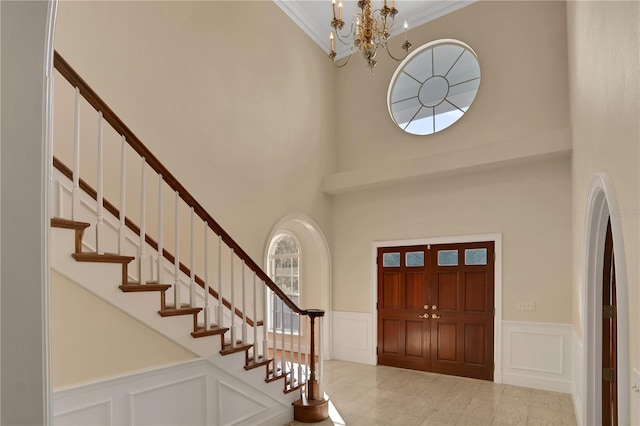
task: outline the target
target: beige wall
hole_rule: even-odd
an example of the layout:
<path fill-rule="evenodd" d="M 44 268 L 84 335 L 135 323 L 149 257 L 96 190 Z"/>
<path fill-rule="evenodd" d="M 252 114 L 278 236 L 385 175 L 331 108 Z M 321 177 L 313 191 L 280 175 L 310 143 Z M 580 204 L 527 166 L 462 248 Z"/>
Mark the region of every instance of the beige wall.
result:
<path fill-rule="evenodd" d="M 333 68 L 318 46 L 307 36 L 272 2 L 113 2 L 109 1 L 83 2 L 62 1 L 58 15 L 56 48 L 94 88 L 151 150 L 254 259 L 261 259 L 269 231 L 280 218 L 291 213 L 302 213 L 314 219 L 323 230 L 330 229 L 330 200 L 320 192 L 321 177 L 334 169 Z M 56 128 L 56 152 L 70 145 L 71 132 Z M 104 194 L 117 202 L 119 194 L 117 179 L 111 174 Z M 86 130 L 87 155 L 92 151 L 97 132 L 95 126 Z M 126 204 L 133 219 L 138 218 L 139 202 L 133 198 Z M 154 234 L 154 209 L 148 208 L 148 230 Z M 94 180 L 94 166 L 80 171 L 90 182 Z M 167 220 L 172 220 L 173 211 L 167 194 Z M 135 177 L 130 191 L 135 193 L 139 174 L 132 172 Z M 155 190 L 149 190 L 149 206 L 154 205 Z M 69 163 L 72 156 L 68 147 L 63 155 Z M 167 248 L 172 244 L 172 234 L 166 233 Z M 149 177 L 150 187 L 156 184 L 156 178 Z M 129 157 L 137 168 L 140 160 Z M 66 104 L 73 110 L 72 100 Z M 114 154 L 117 159 L 117 139 Z"/>
<path fill-rule="evenodd" d="M 51 321 L 52 385 L 54 389 L 172 363 L 194 359 L 195 355 L 91 293 L 52 269 L 51 274 Z"/>
<path fill-rule="evenodd" d="M 438 134 L 420 137 L 403 133 L 389 118 L 386 106 L 387 85 L 397 64 L 382 55 L 374 77 L 367 75 L 367 68 L 357 58 L 337 75 L 338 101 L 338 132 L 337 159 L 339 172 L 354 171 L 354 188 L 357 171 L 378 168 L 383 176 L 388 169 L 403 170 L 398 165 L 417 167 L 413 159 L 421 159 L 437 168 L 439 155 L 447 153 L 448 167 L 453 169 L 467 161 L 470 152 L 484 146 L 491 151 L 496 143 L 515 154 L 525 152 L 530 144 L 553 142 L 566 147 L 569 136 L 568 90 L 565 24 L 565 6 L 563 2 L 483 2 L 476 3 L 409 32 L 409 37 L 415 46 L 440 38 L 456 38 L 470 45 L 479 56 L 482 78 L 478 94 L 468 113 L 456 124 Z M 570 161 L 565 157 L 521 166 L 516 160 L 505 168 L 430 180 L 396 183 L 387 182 L 387 187 L 347 193 L 334 197 L 334 267 L 333 306 L 335 310 L 369 312 L 372 308 L 371 246 L 374 241 L 495 233 L 501 233 L 503 238 L 503 319 L 510 320 L 567 323 L 571 321 L 571 201 Z M 537 311 L 517 311 L 518 301 L 536 301 Z M 399 176 L 402 172 L 390 172 L 390 176 Z M 429 169 L 421 173 L 428 177 Z"/>
<path fill-rule="evenodd" d="M 478 234 L 501 233 L 503 246 L 503 319 L 508 320 L 553 322 L 567 323 L 571 321 L 570 303 L 571 297 L 571 238 L 570 163 L 568 159 L 550 161 L 398 186 L 335 197 L 335 229 L 333 310 L 370 312 L 372 307 L 372 263 L 372 242 L 378 241 Z M 532 312 L 516 310 L 518 301 L 535 301 L 537 310 Z"/>
<path fill-rule="evenodd" d="M 583 297 L 585 227 L 588 192 L 593 175 L 603 171 L 610 176 L 615 187 L 620 211 L 618 215 L 622 223 L 627 271 L 629 301 L 629 336 L 621 336 L 629 339 L 631 368 L 639 365 L 639 328 L 640 314 L 638 310 L 639 250 L 639 157 L 640 132 L 638 126 L 640 117 L 639 100 L 640 68 L 639 51 L 640 5 L 636 2 L 568 2 L 568 32 L 571 115 L 573 134 L 573 254 L 574 297 L 573 324 L 580 337 L 584 332 L 581 301 Z"/>
<path fill-rule="evenodd" d="M 514 145 L 526 135 L 545 135 L 553 130 L 569 128 L 565 16 L 564 2 L 480 1 L 434 21 L 408 31 L 408 37 L 415 47 L 436 39 L 453 38 L 467 43 L 478 54 L 482 77 L 478 94 L 468 113 L 454 125 L 439 133 L 425 137 L 406 134 L 392 122 L 387 110 L 386 98 L 389 82 L 397 64 L 381 51 L 374 77 L 370 75 L 364 61 L 359 57 L 354 57 L 349 65 L 337 71 L 337 165 L 339 172 L 376 166 L 383 167 L 390 163 L 504 141 L 514 141 Z M 401 37 L 390 40 L 395 52 L 400 52 Z M 403 19 L 401 6 L 399 17 Z"/>

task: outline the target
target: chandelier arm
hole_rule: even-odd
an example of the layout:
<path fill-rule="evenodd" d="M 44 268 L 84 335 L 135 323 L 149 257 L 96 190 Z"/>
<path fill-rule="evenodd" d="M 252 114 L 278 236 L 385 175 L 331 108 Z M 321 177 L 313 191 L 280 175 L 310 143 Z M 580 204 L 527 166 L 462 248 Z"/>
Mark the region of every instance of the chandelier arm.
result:
<path fill-rule="evenodd" d="M 333 63 L 334 67 L 339 68 L 341 68 L 347 65 L 350 61 L 353 55 L 353 52 L 352 52 L 344 63 L 340 64 L 337 64 L 334 58 Z"/>
<path fill-rule="evenodd" d="M 391 52 L 389 48 L 389 44 L 388 43 L 385 45 L 388 55 L 394 60 L 399 62 L 405 59 L 408 55 L 408 50 L 410 49 L 411 45 L 411 44 L 407 42 L 406 41 L 404 45 L 403 43 L 403 50 L 404 48 L 405 50 L 405 54 L 404 57 L 400 58 L 396 58 Z M 406 49 L 405 48 L 404 46 L 408 46 Z"/>

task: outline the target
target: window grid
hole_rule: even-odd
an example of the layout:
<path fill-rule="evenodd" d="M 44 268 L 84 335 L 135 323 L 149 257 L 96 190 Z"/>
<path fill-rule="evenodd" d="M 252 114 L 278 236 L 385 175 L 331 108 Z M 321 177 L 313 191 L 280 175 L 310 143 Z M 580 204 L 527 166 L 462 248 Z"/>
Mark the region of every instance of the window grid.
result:
<path fill-rule="evenodd" d="M 291 235 L 286 234 L 277 238 L 270 254 L 270 262 L 272 279 L 278 286 L 295 304 L 299 304 L 300 296 L 299 286 L 300 282 L 300 259 L 299 246 L 295 238 Z M 297 315 L 294 315 L 292 324 L 290 312 L 290 308 L 278 300 L 274 295 L 270 305 L 275 313 L 275 325 L 271 314 L 270 316 L 269 327 L 269 331 L 282 331 L 282 313 L 284 309 L 284 333 L 290 333 L 293 327 L 293 334 L 299 334 L 299 320 Z"/>

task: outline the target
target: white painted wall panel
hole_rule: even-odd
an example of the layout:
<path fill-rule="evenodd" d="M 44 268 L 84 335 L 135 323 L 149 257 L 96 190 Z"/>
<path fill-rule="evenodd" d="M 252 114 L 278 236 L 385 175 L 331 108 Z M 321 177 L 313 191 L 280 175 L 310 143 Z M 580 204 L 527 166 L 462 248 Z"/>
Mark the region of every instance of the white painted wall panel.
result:
<path fill-rule="evenodd" d="M 503 321 L 502 372 L 503 383 L 540 389 L 568 393 L 572 392 L 572 350 L 573 342 L 571 325 L 567 324 Z"/>
<path fill-rule="evenodd" d="M 176 425 L 180 424 L 191 425 L 200 425 L 209 424 L 207 403 L 208 399 L 207 384 L 207 374 L 175 382 L 165 383 L 155 387 L 129 393 L 129 413 L 131 425 Z"/>
<path fill-rule="evenodd" d="M 253 388 L 229 373 L 227 369 L 217 367 L 204 359 L 189 361 L 67 388 L 55 392 L 53 396 L 54 425 L 214 425 L 285 424 L 293 419 L 293 409 L 290 401 L 278 401 L 275 395 L 267 395 Z M 282 392 L 274 388 L 273 393 Z M 293 398 L 297 398 L 297 394 L 292 393 Z"/>
<path fill-rule="evenodd" d="M 333 311 L 331 315 L 332 335 L 332 358 L 369 364 L 376 364 L 375 349 L 375 335 L 373 337 L 372 314 L 368 313 L 348 312 Z"/>

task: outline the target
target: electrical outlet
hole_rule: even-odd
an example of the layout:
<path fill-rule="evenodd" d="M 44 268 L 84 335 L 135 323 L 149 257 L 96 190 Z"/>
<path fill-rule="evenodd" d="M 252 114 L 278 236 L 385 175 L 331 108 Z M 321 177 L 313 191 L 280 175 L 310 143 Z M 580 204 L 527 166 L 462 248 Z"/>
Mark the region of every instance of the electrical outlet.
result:
<path fill-rule="evenodd" d="M 517 308 L 518 310 L 523 311 L 535 311 L 536 309 L 536 303 L 534 302 L 519 302 Z"/>

